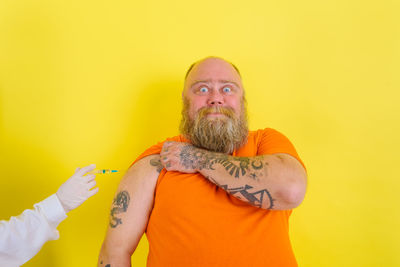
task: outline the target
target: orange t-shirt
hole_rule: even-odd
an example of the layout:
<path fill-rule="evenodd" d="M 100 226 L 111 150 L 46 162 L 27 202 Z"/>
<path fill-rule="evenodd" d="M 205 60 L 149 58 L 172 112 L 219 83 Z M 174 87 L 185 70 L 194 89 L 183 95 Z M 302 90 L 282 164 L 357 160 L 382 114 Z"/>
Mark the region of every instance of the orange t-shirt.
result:
<path fill-rule="evenodd" d="M 230 266 L 246 267 L 255 266 L 297 266 L 289 239 L 288 220 L 292 210 L 268 210 L 257 208 L 239 200 L 206 179 L 199 173 L 190 174 L 173 171 L 167 171 L 163 169 L 160 174 L 156 186 L 154 204 L 147 226 L 146 233 L 149 243 L 149 252 L 147 266 L 154 267 L 183 267 L 204 266 L 208 267 L 217 266 L 223 267 Z M 302 163 L 294 147 L 286 137 L 273 129 L 267 129 L 249 132 L 247 144 L 239 149 L 234 151 L 233 155 L 247 157 L 266 154 L 285 153 L 292 155 Z M 161 153 L 163 141 L 145 151 L 136 161 L 146 156 Z M 180 135 L 166 140 L 170 141 L 189 142 Z"/>

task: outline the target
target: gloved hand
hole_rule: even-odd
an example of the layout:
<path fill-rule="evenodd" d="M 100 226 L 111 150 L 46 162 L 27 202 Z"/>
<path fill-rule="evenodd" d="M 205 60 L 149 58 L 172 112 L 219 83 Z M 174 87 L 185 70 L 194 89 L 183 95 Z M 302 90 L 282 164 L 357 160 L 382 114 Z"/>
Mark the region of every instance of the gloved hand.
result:
<path fill-rule="evenodd" d="M 97 193 L 99 188 L 98 187 L 91 190 L 89 190 L 96 185 L 95 176 L 94 174 L 89 174 L 85 176 L 84 175 L 89 172 L 95 169 L 95 163 L 90 165 L 82 168 L 77 168 L 73 176 L 70 177 L 66 182 L 61 185 L 56 194 L 62 205 L 66 213 L 78 207 L 79 206 L 90 197 Z"/>

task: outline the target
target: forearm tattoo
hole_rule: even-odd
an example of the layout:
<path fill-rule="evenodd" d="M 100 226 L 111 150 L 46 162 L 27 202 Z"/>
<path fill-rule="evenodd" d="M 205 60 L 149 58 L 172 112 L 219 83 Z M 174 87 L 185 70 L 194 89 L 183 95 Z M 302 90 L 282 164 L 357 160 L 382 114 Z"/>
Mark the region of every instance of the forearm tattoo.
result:
<path fill-rule="evenodd" d="M 111 267 L 111 265 L 110 264 L 106 264 L 105 267 Z M 101 261 L 100 263 L 102 266 L 103 262 L 103 261 Z"/>
<path fill-rule="evenodd" d="M 259 190 L 255 192 L 251 192 L 249 191 L 254 191 L 252 186 L 246 184 L 246 185 L 239 187 L 233 188 L 229 188 L 227 184 L 225 185 L 221 185 L 216 181 L 212 178 L 208 176 L 205 177 L 212 182 L 232 195 L 243 201 L 247 202 L 254 206 L 261 208 L 263 208 L 263 206 L 268 206 L 265 208 L 269 209 L 273 209 L 274 207 L 274 203 L 275 199 L 273 199 L 269 191 L 266 189 Z M 267 199 L 268 201 L 267 205 L 263 205 L 263 202 Z"/>
<path fill-rule="evenodd" d="M 164 168 L 159 158 L 154 158 L 150 160 L 150 164 L 153 166 L 155 166 L 157 168 L 157 172 L 160 173 L 163 168 Z"/>
<path fill-rule="evenodd" d="M 224 154 L 211 152 L 206 150 L 197 148 L 191 145 L 187 145 L 182 148 L 180 155 L 180 162 L 185 168 L 203 170 L 201 169 L 215 170 L 214 165 L 218 164 L 222 165 L 229 174 L 237 179 L 241 176 L 246 176 L 250 178 L 255 179 L 266 174 L 268 163 L 263 161 L 263 157 L 261 156 L 249 158 L 250 157 L 237 157 L 231 156 Z"/>
<path fill-rule="evenodd" d="M 114 228 L 118 226 L 120 224 L 122 224 L 122 220 L 120 218 L 116 217 L 116 214 L 126 212 L 129 204 L 130 198 L 129 193 L 126 191 L 122 191 L 117 194 L 113 201 L 112 208 L 110 214 L 111 215 L 110 222 L 110 227 Z"/>

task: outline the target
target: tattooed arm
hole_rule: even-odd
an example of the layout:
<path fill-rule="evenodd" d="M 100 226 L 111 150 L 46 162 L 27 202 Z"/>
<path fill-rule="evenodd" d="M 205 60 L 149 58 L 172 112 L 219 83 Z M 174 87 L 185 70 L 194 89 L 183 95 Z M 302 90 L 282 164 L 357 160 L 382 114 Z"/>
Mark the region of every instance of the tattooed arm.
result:
<path fill-rule="evenodd" d="M 118 267 L 123 266 L 131 266 L 131 257 L 139 241 L 145 230 L 152 207 L 156 182 L 161 169 L 163 168 L 159 159 L 159 155 L 153 155 L 144 158 L 136 162 L 127 172 L 121 181 L 112 205 L 110 212 L 110 220 L 108 230 L 100 252 L 98 263 L 98 267 L 114 266 Z"/>
<path fill-rule="evenodd" d="M 198 148 L 186 143 L 176 142 L 165 142 L 161 154 L 161 162 L 168 171 L 178 171 L 188 173 L 192 173 L 199 172 L 207 179 L 220 187 L 232 195 L 252 205 L 265 209 L 274 209 L 283 210 L 295 208 L 301 203 L 304 197 L 306 188 L 306 174 L 304 169 L 297 159 L 287 154 L 276 154 L 251 157 L 236 157 L 220 153 L 210 152 L 210 151 Z"/>

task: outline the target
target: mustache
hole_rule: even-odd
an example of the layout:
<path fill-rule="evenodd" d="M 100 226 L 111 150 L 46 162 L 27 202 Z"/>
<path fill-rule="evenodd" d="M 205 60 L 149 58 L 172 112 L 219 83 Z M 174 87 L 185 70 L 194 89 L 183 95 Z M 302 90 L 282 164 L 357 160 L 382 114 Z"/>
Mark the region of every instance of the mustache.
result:
<path fill-rule="evenodd" d="M 197 114 L 198 118 L 202 118 L 207 115 L 210 114 L 215 113 L 219 113 L 225 115 L 229 118 L 234 118 L 235 114 L 233 109 L 229 107 L 222 107 L 216 106 L 218 107 L 204 107 L 199 110 Z"/>
<path fill-rule="evenodd" d="M 182 118 L 180 125 L 180 131 L 186 138 L 190 140 L 192 144 L 198 147 L 206 149 L 211 151 L 225 153 L 232 153 L 236 149 L 242 146 L 246 142 L 248 132 L 246 111 L 244 103 L 242 103 L 240 114 L 237 114 L 234 109 L 230 107 L 214 106 L 208 106 L 200 108 L 194 113 L 192 119 L 189 115 L 190 104 L 189 100 L 185 98 L 183 103 Z M 217 113 L 225 115 L 225 117 L 219 117 L 215 119 L 208 119 L 207 115 L 212 113 Z"/>

